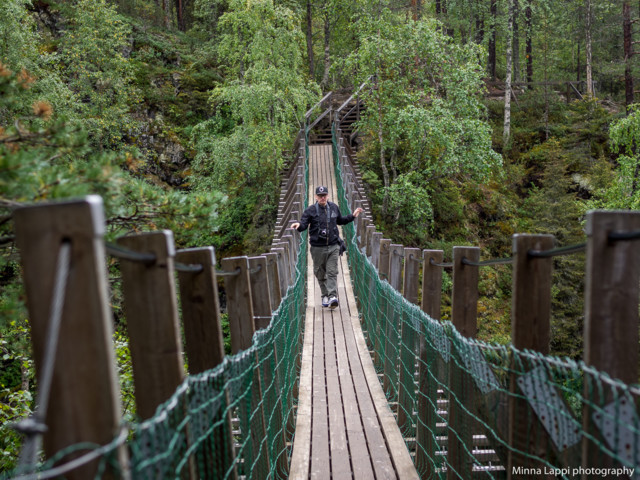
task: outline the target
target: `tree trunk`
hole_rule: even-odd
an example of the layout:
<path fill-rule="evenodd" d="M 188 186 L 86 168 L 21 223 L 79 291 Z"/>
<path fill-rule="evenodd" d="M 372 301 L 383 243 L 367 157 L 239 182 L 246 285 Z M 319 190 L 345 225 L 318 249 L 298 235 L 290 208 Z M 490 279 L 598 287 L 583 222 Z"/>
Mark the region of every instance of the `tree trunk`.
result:
<path fill-rule="evenodd" d="M 592 25 L 593 19 L 592 4 L 592 0 L 586 0 L 586 37 L 585 41 L 586 45 L 586 93 L 588 98 L 594 97 L 592 73 Z"/>
<path fill-rule="evenodd" d="M 492 80 L 496 80 L 496 49 L 497 27 L 497 0 L 491 0 L 491 5 L 490 10 L 492 21 L 492 29 L 489 41 L 488 50 L 488 72 Z"/>
<path fill-rule="evenodd" d="M 441 2 L 442 14 L 446 22 L 448 12 L 447 7 L 446 0 L 441 0 Z M 455 36 L 454 35 L 454 30 L 451 28 L 446 28 L 446 34 L 451 37 Z"/>
<path fill-rule="evenodd" d="M 519 9 L 519 0 L 513 0 L 513 20 L 512 53 L 512 77 L 514 82 L 520 81 L 520 69 L 519 48 L 520 50 L 519 41 L 519 27 L 518 23 Z"/>
<path fill-rule="evenodd" d="M 175 6 L 176 10 L 177 20 L 178 27 L 180 31 L 184 31 L 186 30 L 184 18 L 184 7 L 183 0 L 175 0 Z"/>
<path fill-rule="evenodd" d="M 384 144 L 382 112 L 382 101 L 379 96 L 378 103 L 378 138 L 380 146 L 380 154 L 379 159 L 382 172 L 384 185 L 383 208 L 383 212 L 386 213 L 388 208 L 388 190 L 390 183 L 389 174 L 385 159 L 384 150 Z M 379 91 L 377 95 L 381 95 L 381 91 Z"/>
<path fill-rule="evenodd" d="M 533 83 L 533 70 L 532 47 L 532 15 L 531 0 L 527 0 L 527 5 L 525 11 L 526 33 L 526 58 L 527 64 L 526 68 L 527 72 L 527 76 L 528 88 L 532 90 L 533 88 L 532 81 Z"/>
<path fill-rule="evenodd" d="M 312 22 L 312 0 L 307 0 L 307 4 L 306 6 L 307 10 L 306 23 L 306 34 L 307 52 L 309 64 L 309 72 L 311 80 L 313 80 L 315 74 L 314 53 L 313 49 Z"/>
<path fill-rule="evenodd" d="M 623 37 L 625 68 L 625 100 L 627 109 L 634 101 L 634 88 L 631 65 L 632 55 L 632 27 L 630 5 L 629 1 L 625 0 L 623 3 Z"/>
<path fill-rule="evenodd" d="M 170 0 L 162 0 L 162 7 L 163 11 L 164 21 L 165 28 L 170 29 L 171 29 Z"/>
<path fill-rule="evenodd" d="M 420 18 L 421 10 L 421 1 L 419 0 L 411 0 L 412 16 L 414 21 L 416 21 Z"/>
<path fill-rule="evenodd" d="M 326 88 L 329 82 L 330 64 L 331 66 L 330 57 L 330 19 L 328 1 L 325 5 L 324 32 L 324 70 L 323 77 L 320 84 L 321 88 L 324 89 Z"/>
<path fill-rule="evenodd" d="M 508 151 L 510 140 L 510 128 L 511 106 L 511 93 L 512 71 L 512 44 L 513 34 L 514 12 L 514 0 L 509 0 L 508 5 L 508 29 L 506 38 L 508 39 L 506 49 L 506 67 L 505 90 L 505 95 L 503 139 L 503 151 Z"/>

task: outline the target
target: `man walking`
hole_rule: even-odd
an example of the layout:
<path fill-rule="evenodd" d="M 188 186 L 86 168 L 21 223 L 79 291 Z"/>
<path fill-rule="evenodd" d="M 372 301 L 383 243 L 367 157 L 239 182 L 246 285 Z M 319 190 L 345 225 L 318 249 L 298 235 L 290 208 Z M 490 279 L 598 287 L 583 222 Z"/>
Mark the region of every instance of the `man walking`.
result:
<path fill-rule="evenodd" d="M 300 222 L 294 222 L 291 227 L 301 232 L 309 228 L 309 238 L 311 254 L 314 266 L 314 273 L 319 283 L 322 297 L 322 306 L 334 308 L 339 304 L 337 294 L 338 259 L 340 248 L 340 240 L 338 226 L 350 223 L 362 212 L 362 208 L 358 208 L 351 214 L 342 216 L 338 206 L 332 202 L 328 201 L 328 190 L 326 186 L 318 186 L 315 191 L 317 201 L 303 212 Z"/>

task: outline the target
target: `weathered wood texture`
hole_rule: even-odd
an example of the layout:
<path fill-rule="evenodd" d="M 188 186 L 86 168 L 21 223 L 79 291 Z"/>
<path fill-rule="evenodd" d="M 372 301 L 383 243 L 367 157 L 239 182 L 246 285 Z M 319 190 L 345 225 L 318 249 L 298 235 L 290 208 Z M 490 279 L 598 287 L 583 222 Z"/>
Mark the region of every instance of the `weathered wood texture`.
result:
<path fill-rule="evenodd" d="M 57 255 L 63 240 L 70 242 L 70 260 L 73 266 L 69 272 L 55 356 L 49 403 L 45 418 L 48 429 L 44 436 L 45 455 L 50 456 L 71 445 L 83 442 L 103 445 L 112 441 L 119 429 L 121 412 L 112 340 L 112 321 L 108 306 L 108 292 L 103 235 L 105 230 L 101 199 L 95 195 L 82 200 L 52 205 L 33 206 L 17 209 L 13 215 L 17 245 L 20 251 L 29 312 L 34 357 L 37 375 L 41 382 L 46 360 L 45 353 L 48 339 L 52 300 L 57 266 Z M 97 468 L 95 461 L 66 475 L 69 479 L 92 478 Z M 124 463 L 126 456 L 124 448 L 120 451 L 120 462 Z"/>
<path fill-rule="evenodd" d="M 129 335 L 135 387 L 137 412 L 143 419 L 151 418 L 159 405 L 169 399 L 184 379 L 184 371 L 177 305 L 174 262 L 175 254 L 172 231 L 160 231 L 122 237 L 118 239 L 118 244 L 133 251 L 155 255 L 156 261 L 149 265 L 136 261 L 120 259 L 124 296 L 124 307 Z"/>
<path fill-rule="evenodd" d="M 202 265 L 203 269 L 199 272 L 178 271 L 179 286 L 181 301 L 183 326 L 185 338 L 185 348 L 188 360 L 189 374 L 197 374 L 213 368 L 222 362 L 224 358 L 223 334 L 220 321 L 220 311 L 218 289 L 216 277 L 216 261 L 213 247 L 207 247 L 177 251 L 176 260 L 181 263 L 186 264 Z"/>

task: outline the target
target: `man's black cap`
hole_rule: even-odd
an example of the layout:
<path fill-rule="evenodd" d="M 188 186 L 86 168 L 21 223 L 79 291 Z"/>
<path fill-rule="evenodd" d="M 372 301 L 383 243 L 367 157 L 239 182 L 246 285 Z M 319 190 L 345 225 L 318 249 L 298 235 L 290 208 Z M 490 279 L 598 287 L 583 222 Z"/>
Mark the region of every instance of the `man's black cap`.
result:
<path fill-rule="evenodd" d="M 328 190 L 326 186 L 318 186 L 315 191 L 315 194 L 318 195 L 328 195 Z"/>

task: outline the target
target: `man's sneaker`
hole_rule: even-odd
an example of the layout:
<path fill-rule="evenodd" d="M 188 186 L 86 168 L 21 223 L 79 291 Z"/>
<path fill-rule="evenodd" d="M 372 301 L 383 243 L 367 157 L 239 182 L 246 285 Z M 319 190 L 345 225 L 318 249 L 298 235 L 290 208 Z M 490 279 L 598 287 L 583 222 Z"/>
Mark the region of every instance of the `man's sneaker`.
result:
<path fill-rule="evenodd" d="M 328 305 L 332 308 L 334 308 L 338 306 L 339 304 L 338 298 L 334 295 L 332 295 L 328 300 Z"/>
<path fill-rule="evenodd" d="M 328 307 L 329 305 L 329 297 L 325 295 L 325 296 L 322 297 L 322 306 L 324 307 Z"/>

